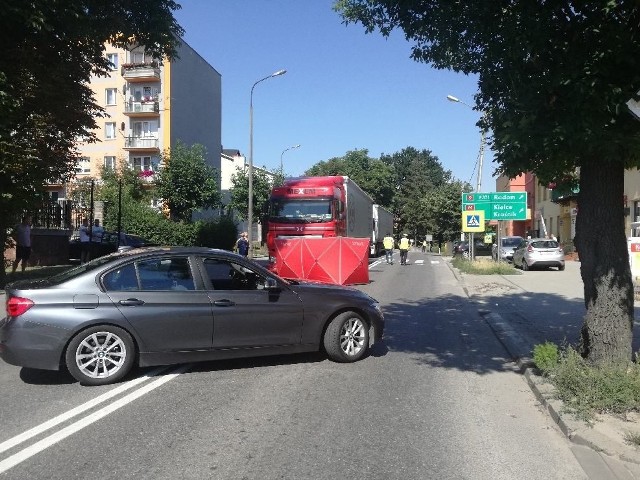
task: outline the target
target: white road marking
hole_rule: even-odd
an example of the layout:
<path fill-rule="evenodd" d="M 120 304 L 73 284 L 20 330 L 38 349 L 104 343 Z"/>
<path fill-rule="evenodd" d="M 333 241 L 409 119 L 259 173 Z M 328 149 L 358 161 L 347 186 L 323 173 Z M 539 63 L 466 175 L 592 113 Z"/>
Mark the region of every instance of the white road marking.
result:
<path fill-rule="evenodd" d="M 49 420 L 18 435 L 10 439 L 0 443 L 0 453 L 1 453 L 35 436 L 40 434 L 53 427 L 68 420 L 101 403 L 143 382 L 154 376 L 158 375 L 161 371 L 166 370 L 167 366 L 153 370 L 146 375 L 129 381 L 112 390 Z"/>
<path fill-rule="evenodd" d="M 437 264 L 441 263 L 439 261 L 431 260 L 431 262 L 429 263 L 433 264 Z"/>
<path fill-rule="evenodd" d="M 413 263 L 421 265 L 422 264 L 424 264 L 424 260 L 417 260 Z"/>
<path fill-rule="evenodd" d="M 0 462 L 0 473 L 3 473 L 11 468 L 64 439 L 119 409 L 180 375 L 190 369 L 193 364 L 185 364 L 176 369 L 174 373 L 165 375 L 99 410 L 83 418 L 53 434 L 37 442 Z"/>

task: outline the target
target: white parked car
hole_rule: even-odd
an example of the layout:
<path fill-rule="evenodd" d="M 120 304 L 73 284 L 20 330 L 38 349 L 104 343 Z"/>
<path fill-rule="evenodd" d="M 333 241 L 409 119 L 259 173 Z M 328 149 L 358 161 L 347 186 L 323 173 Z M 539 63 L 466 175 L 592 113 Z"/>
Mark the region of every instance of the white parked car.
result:
<path fill-rule="evenodd" d="M 565 257 L 563 249 L 556 240 L 541 238 L 532 238 L 528 239 L 523 239 L 513 253 L 513 266 L 520 267 L 525 271 L 534 268 L 541 268 L 556 267 L 561 271 L 565 269 Z"/>

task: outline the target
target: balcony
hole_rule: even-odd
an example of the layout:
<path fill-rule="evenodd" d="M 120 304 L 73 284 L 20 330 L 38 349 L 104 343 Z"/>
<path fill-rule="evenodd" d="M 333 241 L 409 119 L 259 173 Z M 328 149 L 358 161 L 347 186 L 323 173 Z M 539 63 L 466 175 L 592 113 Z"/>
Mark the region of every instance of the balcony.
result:
<path fill-rule="evenodd" d="M 123 64 L 121 68 L 121 74 L 128 82 L 149 82 L 160 81 L 160 70 L 159 65 L 155 62 L 151 62 L 149 63 L 135 63 Z"/>
<path fill-rule="evenodd" d="M 124 114 L 132 117 L 141 117 L 152 116 L 156 117 L 159 116 L 159 103 L 156 99 L 149 101 L 133 101 L 125 103 L 125 109 Z"/>
<path fill-rule="evenodd" d="M 159 152 L 159 139 L 152 137 L 125 137 L 125 144 L 124 149 L 131 151 L 152 151 Z"/>

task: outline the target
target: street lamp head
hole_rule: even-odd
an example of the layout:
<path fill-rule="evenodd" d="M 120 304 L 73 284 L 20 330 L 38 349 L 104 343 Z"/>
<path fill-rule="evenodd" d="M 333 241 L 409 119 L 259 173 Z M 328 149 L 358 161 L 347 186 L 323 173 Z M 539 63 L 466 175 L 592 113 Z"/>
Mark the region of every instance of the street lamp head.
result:
<path fill-rule="evenodd" d="M 299 144 L 295 145 L 291 148 L 298 148 L 302 146 Z"/>
<path fill-rule="evenodd" d="M 447 95 L 447 100 L 454 102 L 460 102 L 460 100 L 456 97 L 451 95 Z"/>
<path fill-rule="evenodd" d="M 284 74 L 288 72 L 284 69 L 282 69 L 278 71 L 273 73 L 271 76 L 272 77 L 279 76 Z"/>

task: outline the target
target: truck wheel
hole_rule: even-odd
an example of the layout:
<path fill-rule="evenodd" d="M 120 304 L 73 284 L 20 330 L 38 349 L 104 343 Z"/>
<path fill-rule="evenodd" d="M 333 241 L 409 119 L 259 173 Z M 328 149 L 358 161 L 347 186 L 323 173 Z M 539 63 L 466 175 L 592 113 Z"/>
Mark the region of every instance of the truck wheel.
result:
<path fill-rule="evenodd" d="M 326 329 L 324 336 L 324 347 L 327 354 L 330 359 L 337 362 L 354 362 L 362 358 L 365 354 L 368 348 L 369 342 L 369 331 L 368 326 L 361 316 L 354 312 L 349 311 L 341 314 L 334 318 Z"/>
<path fill-rule="evenodd" d="M 71 341 L 67 348 L 65 356 L 67 368 L 71 374 L 75 378 L 83 385 L 92 386 L 103 385 L 113 383 L 123 378 L 131 369 L 134 363 L 135 349 L 131 336 L 123 329 L 108 325 L 102 325 L 89 328 L 77 334 Z"/>

